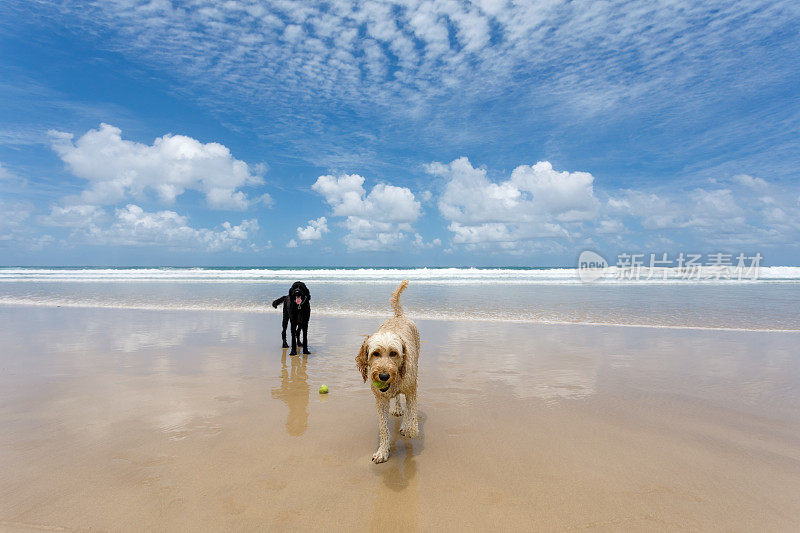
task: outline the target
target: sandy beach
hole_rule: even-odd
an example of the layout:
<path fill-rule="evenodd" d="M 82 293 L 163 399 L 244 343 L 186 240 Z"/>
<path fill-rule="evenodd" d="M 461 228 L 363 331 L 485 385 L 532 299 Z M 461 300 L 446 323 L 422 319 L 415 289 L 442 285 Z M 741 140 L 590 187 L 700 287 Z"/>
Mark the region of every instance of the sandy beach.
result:
<path fill-rule="evenodd" d="M 376 466 L 369 460 L 377 445 L 377 421 L 372 395 L 353 366 L 361 335 L 371 333 L 382 319 L 312 316 L 309 356 L 290 357 L 280 347 L 278 316 L 253 313 L 0 306 L 0 530 L 246 530 L 319 528 L 329 530 L 583 529 L 796 530 L 800 527 L 800 370 L 797 360 L 798 333 L 666 329 L 445 320 L 418 321 L 423 340 L 420 375 L 421 439 L 401 438 L 396 422 L 390 461 Z M 327 397 L 316 392 L 321 383 L 331 388 Z"/>

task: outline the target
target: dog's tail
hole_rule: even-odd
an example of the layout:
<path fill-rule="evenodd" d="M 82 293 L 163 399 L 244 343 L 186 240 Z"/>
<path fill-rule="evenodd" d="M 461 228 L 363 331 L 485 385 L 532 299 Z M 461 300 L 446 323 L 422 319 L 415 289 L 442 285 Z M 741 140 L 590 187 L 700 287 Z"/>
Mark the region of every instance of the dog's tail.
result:
<path fill-rule="evenodd" d="M 390 300 L 390 305 L 394 311 L 395 317 L 399 317 L 403 315 L 403 311 L 402 307 L 400 303 L 400 297 L 403 291 L 407 288 L 408 284 L 408 280 L 403 280 L 399 286 L 395 290 L 392 294 Z"/>
<path fill-rule="evenodd" d="M 277 308 L 277 307 L 285 302 L 286 296 L 283 296 L 273 301 L 272 304 L 273 308 Z"/>

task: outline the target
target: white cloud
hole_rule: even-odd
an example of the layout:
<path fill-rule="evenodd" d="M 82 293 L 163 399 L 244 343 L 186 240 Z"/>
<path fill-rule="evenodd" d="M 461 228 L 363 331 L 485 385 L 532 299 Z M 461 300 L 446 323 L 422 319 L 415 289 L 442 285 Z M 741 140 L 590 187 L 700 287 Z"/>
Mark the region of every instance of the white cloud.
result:
<path fill-rule="evenodd" d="M 728 186 L 706 187 L 689 190 L 664 190 L 630 189 L 601 194 L 607 201 L 600 202 L 594 191 L 594 178 L 587 172 L 557 172 L 546 162 L 516 167 L 507 179 L 491 180 L 485 168 L 475 168 L 463 157 L 446 164 L 436 162 L 425 166 L 427 172 L 443 179 L 442 192 L 438 198 L 439 209 L 453 236 L 452 243 L 470 250 L 485 249 L 512 253 L 561 247 L 566 242 L 591 242 L 596 237 L 618 244 L 624 235 L 624 242 L 636 246 L 646 245 L 649 235 L 664 238 L 668 233 L 675 242 L 706 246 L 794 243 L 800 236 L 800 215 L 794 190 L 772 184 L 765 180 L 742 174 L 724 182 Z M 637 222 L 644 231 L 634 229 Z"/>
<path fill-rule="evenodd" d="M 309 220 L 307 227 L 297 227 L 297 233 L 298 239 L 305 244 L 310 244 L 311 241 L 322 239 L 323 234 L 330 232 L 327 226 L 327 220 L 324 216 L 314 220 Z"/>
<path fill-rule="evenodd" d="M 754 177 L 746 174 L 740 174 L 733 176 L 733 180 L 738 183 L 747 187 L 758 190 L 767 188 L 768 184 L 764 179 L 758 177 Z"/>
<path fill-rule="evenodd" d="M 745 211 L 735 200 L 733 192 L 729 189 L 696 189 L 687 193 L 675 194 L 671 196 L 649 192 L 629 190 L 621 191 L 607 201 L 610 212 L 618 216 L 630 216 L 640 219 L 643 228 L 649 230 L 674 229 L 714 230 L 719 231 L 743 231 L 745 227 Z"/>
<path fill-rule="evenodd" d="M 609 219 L 605 219 L 598 222 L 595 232 L 603 234 L 617 234 L 622 233 L 626 231 L 625 227 L 620 220 L 615 220 Z"/>
<path fill-rule="evenodd" d="M 271 207 L 274 205 L 274 201 L 272 197 L 268 193 L 264 193 L 259 197 L 258 198 L 256 202 L 262 204 L 267 207 Z"/>
<path fill-rule="evenodd" d="M 244 220 L 238 225 L 233 225 L 229 222 L 224 222 L 219 229 L 194 228 L 189 225 L 186 217 L 172 211 L 147 212 L 137 205 L 129 204 L 123 208 L 116 209 L 114 220 L 109 227 L 102 227 L 92 224 L 74 236 L 88 244 L 134 246 L 161 246 L 183 250 L 201 250 L 210 252 L 223 251 L 242 251 L 246 248 L 254 248 L 249 240 L 259 227 L 257 219 Z"/>
<path fill-rule="evenodd" d="M 12 232 L 24 227 L 30 217 L 33 206 L 28 203 L 9 201 L 4 200 L 0 197 L 0 213 L 3 213 L 0 217 L 0 240 L 10 240 Z"/>
<path fill-rule="evenodd" d="M 641 191 L 626 190 L 619 192 L 608 200 L 608 207 L 615 216 L 632 216 L 640 219 L 642 226 L 646 229 L 684 228 L 688 222 L 682 205 L 658 194 Z"/>
<path fill-rule="evenodd" d="M 432 241 L 426 242 L 422 236 L 417 232 L 414 236 L 413 245 L 418 248 L 423 249 L 430 249 L 436 247 L 440 247 L 442 243 L 439 238 L 434 238 Z"/>
<path fill-rule="evenodd" d="M 0 162 L 0 180 L 8 180 L 15 179 L 17 178 L 16 174 L 15 174 L 9 170 Z"/>
<path fill-rule="evenodd" d="M 590 5 L 560 0 L 533 2 L 420 0 L 375 2 L 285 0 L 258 4 L 196 0 L 188 6 L 165 2 L 132 3 L 113 0 L 99 0 L 88 5 L 59 4 L 57 14 L 75 28 L 105 32 L 113 49 L 210 90 L 215 95 L 206 101 L 214 107 L 236 108 L 244 101 L 280 112 L 296 126 L 315 129 L 318 113 L 298 116 L 294 102 L 315 100 L 328 107 L 331 101 L 370 106 L 378 103 L 401 114 L 423 104 L 457 106 L 473 99 L 491 99 L 508 90 L 518 72 L 547 72 L 546 76 L 528 76 L 524 94 L 537 101 L 543 96 L 586 110 L 617 108 L 661 100 L 667 105 L 677 96 L 695 99 L 684 104 L 689 111 L 699 98 L 709 98 L 706 89 L 734 74 L 744 88 L 759 75 L 791 72 L 792 66 L 763 52 L 763 42 L 774 36 L 775 26 L 797 17 L 797 4 L 788 0 L 753 0 L 748 3 L 714 0 L 693 3 L 660 1 L 637 4 L 615 0 Z M 664 95 L 648 100 L 640 97 L 646 94 Z M 446 102 L 443 97 L 459 95 Z"/>
<path fill-rule="evenodd" d="M 150 145 L 122 139 L 120 128 L 102 123 L 98 130 L 91 130 L 73 142 L 73 134 L 50 130 L 51 145 L 74 175 L 88 181 L 91 185 L 80 196 L 85 204 L 110 205 L 132 198 L 141 198 L 147 192 L 155 193 L 162 203 L 170 204 L 187 190 L 199 191 L 205 195 L 207 204 L 212 208 L 244 210 L 251 203 L 240 188 L 262 183 L 262 178 L 252 172 L 246 163 L 233 157 L 228 148 L 218 143 L 202 143 L 190 137 L 168 134 L 158 138 Z M 271 202 L 269 195 L 260 197 L 261 202 Z"/>
<path fill-rule="evenodd" d="M 339 176 L 327 175 L 319 176 L 312 189 L 322 195 L 333 210 L 333 216 L 346 217 L 345 226 L 349 232 L 344 240 L 349 250 L 381 250 L 395 248 L 407 239 L 409 233 L 413 231 L 411 224 L 420 217 L 421 205 L 408 188 L 379 183 L 367 194 L 363 186 L 364 178 L 356 174 L 349 175 L 344 174 Z"/>
<path fill-rule="evenodd" d="M 721 189 L 713 190 L 697 189 L 689 194 L 689 204 L 692 208 L 687 225 L 697 228 L 707 228 L 726 229 L 730 231 L 740 231 L 745 224 L 744 210 L 736 201 L 730 189 Z"/>
<path fill-rule="evenodd" d="M 712 188 L 699 188 L 688 191 L 666 191 L 652 192 L 632 190 L 617 191 L 607 202 L 607 216 L 626 217 L 638 220 L 644 230 L 655 230 L 661 237 L 665 231 L 676 232 L 673 241 L 705 244 L 738 246 L 743 244 L 767 246 L 782 243 L 786 244 L 795 243 L 800 235 L 800 206 L 792 201 L 793 191 L 747 175 L 738 175 L 733 179 L 730 187 Z"/>
<path fill-rule="evenodd" d="M 66 206 L 53 206 L 49 214 L 44 216 L 39 217 L 39 223 L 46 226 L 73 227 L 73 228 L 84 227 L 91 225 L 96 224 L 107 216 L 106 212 L 100 207 L 93 205 L 70 205 Z"/>
<path fill-rule="evenodd" d="M 588 172 L 559 172 L 554 170 L 549 162 L 543 161 L 531 166 L 524 165 L 516 167 L 511 174 L 510 183 L 523 193 L 530 193 L 535 208 L 542 211 L 555 216 L 558 220 L 569 221 L 594 218 L 598 204 L 593 188 L 594 177 Z"/>
<path fill-rule="evenodd" d="M 298 244 L 296 240 L 294 239 L 292 239 L 287 243 L 286 247 L 289 248 L 294 248 L 298 247 Z"/>
<path fill-rule="evenodd" d="M 0 249 L 5 248 L 12 254 L 21 250 L 39 251 L 53 243 L 55 239 L 50 235 L 39 232 L 31 223 L 32 214 L 34 210 L 34 206 L 30 202 L 10 201 L 0 199 Z"/>
<path fill-rule="evenodd" d="M 585 172 L 557 172 L 549 162 L 540 162 L 532 166 L 524 165 L 516 167 L 507 180 L 496 182 L 489 179 L 485 168 L 474 168 L 465 156 L 447 164 L 435 162 L 425 166 L 428 173 L 445 179 L 444 190 L 439 199 L 438 206 L 443 217 L 450 222 L 448 229 L 454 233 L 454 243 L 472 245 L 513 246 L 519 241 L 550 237 L 568 237 L 576 222 L 595 218 L 600 205 L 593 191 L 593 176 Z"/>

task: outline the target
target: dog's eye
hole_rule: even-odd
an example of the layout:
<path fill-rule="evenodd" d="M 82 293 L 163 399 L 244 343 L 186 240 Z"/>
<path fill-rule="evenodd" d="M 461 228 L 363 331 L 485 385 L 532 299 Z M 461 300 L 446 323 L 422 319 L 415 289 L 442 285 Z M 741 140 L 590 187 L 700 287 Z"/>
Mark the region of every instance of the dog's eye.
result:
<path fill-rule="evenodd" d="M 378 357 L 380 356 L 379 352 L 376 351 L 371 354 L 371 357 Z"/>
<path fill-rule="evenodd" d="M 398 356 L 397 352 L 393 351 L 391 351 L 389 355 L 391 356 L 389 357 L 396 357 Z"/>

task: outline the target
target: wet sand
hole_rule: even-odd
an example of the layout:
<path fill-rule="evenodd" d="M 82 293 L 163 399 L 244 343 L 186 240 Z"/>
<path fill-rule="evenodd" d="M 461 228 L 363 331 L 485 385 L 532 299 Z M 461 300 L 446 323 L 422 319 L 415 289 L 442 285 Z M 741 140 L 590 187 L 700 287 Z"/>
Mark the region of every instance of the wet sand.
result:
<path fill-rule="evenodd" d="M 324 528 L 330 530 L 580 529 L 799 530 L 800 516 L 800 334 L 454 321 L 418 321 L 423 340 L 420 375 L 421 439 L 404 439 L 395 424 L 391 458 L 383 465 L 370 463 L 377 444 L 377 420 L 372 396 L 353 365 L 361 334 L 371 333 L 381 320 L 312 316 L 309 356 L 290 357 L 280 349 L 279 317 L 254 313 L 44 308 L 0 306 L 0 530 L 232 530 Z M 316 392 L 323 382 L 331 389 L 326 397 Z"/>

